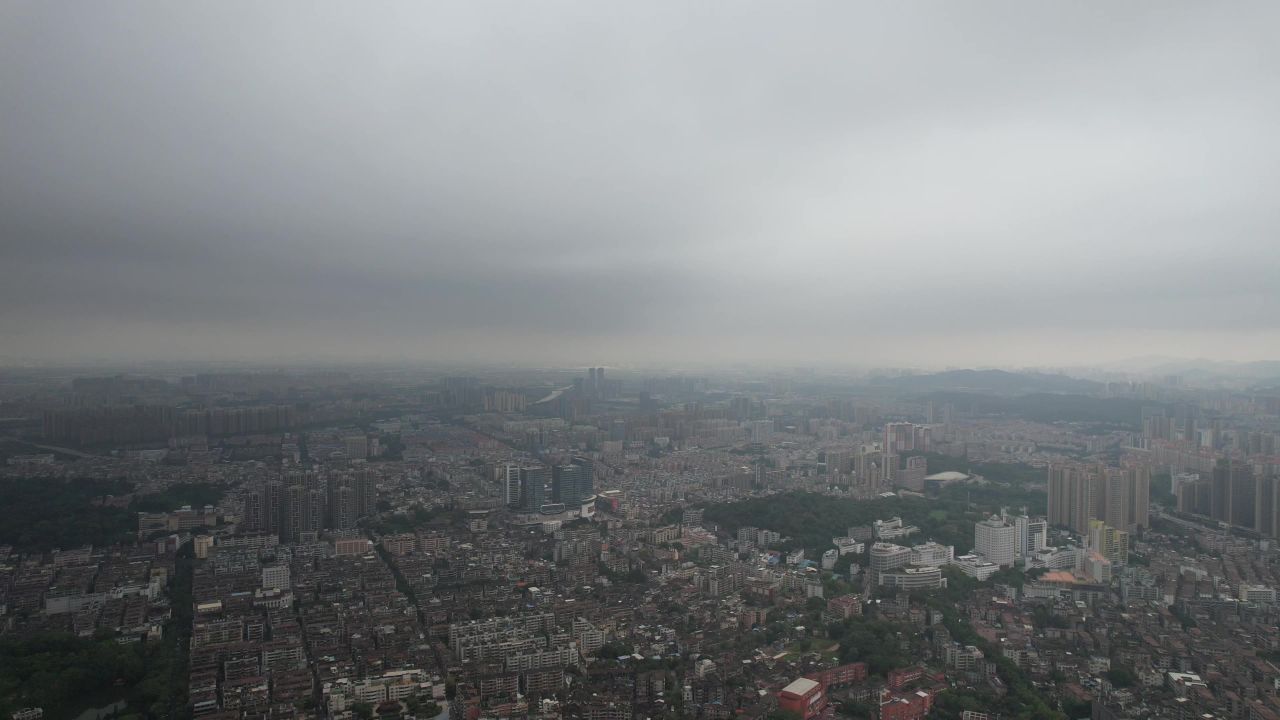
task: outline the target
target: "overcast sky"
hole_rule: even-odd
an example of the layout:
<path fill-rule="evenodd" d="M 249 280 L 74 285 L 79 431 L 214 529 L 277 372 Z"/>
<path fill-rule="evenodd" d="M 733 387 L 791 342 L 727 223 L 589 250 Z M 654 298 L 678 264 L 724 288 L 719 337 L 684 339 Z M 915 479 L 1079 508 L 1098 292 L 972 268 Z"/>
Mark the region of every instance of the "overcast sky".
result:
<path fill-rule="evenodd" d="M 10 0 L 0 5 L 0 356 L 37 358 L 530 360 L 612 364 L 669 359 L 916 365 L 1067 363 L 1153 354 L 1250 360 L 1280 356 L 1280 3 L 1103 2 L 495 3 L 82 3 Z"/>

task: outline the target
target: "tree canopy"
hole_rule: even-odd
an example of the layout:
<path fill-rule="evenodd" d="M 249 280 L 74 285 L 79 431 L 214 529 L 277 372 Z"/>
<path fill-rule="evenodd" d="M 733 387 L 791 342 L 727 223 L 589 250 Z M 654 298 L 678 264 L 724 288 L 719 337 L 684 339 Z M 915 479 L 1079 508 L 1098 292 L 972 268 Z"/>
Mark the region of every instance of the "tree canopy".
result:
<path fill-rule="evenodd" d="M 62 481 L 27 479 L 0 479 L 0 531 L 0 544 L 9 544 L 23 551 L 44 551 L 55 548 L 69 549 L 87 545 L 107 545 L 133 541 L 137 525 L 136 516 L 128 509 L 100 504 L 105 497 L 126 495 L 133 490 L 132 484 L 122 480 L 113 481 L 77 479 Z"/>

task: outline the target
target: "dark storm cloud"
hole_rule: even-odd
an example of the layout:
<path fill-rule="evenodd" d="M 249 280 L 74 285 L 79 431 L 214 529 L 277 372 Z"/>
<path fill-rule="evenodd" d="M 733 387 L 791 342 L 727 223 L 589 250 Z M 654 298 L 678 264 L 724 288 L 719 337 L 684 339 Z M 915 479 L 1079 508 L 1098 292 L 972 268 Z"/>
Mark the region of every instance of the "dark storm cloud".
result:
<path fill-rule="evenodd" d="M 1053 362 L 1153 352 L 1252 357 L 1280 351 L 1280 295 L 1270 288 L 1280 268 L 1279 184 L 1280 56 L 1267 34 L 1280 15 L 1275 5 L 940 3 L 754 5 L 561 3 L 316 5 L 118 3 L 81 5 L 10 2 L 0 12 L 0 355 L 23 356 L 271 357 L 319 353 L 330 357 L 485 358 L 519 347 L 531 358 L 723 358 L 928 363 L 939 346 L 969 362 Z"/>

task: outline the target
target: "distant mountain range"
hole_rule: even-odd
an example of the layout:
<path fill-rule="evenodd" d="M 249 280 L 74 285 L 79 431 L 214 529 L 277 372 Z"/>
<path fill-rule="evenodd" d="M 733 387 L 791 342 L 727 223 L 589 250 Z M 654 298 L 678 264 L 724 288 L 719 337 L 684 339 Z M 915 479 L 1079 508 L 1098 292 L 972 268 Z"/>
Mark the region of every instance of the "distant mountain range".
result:
<path fill-rule="evenodd" d="M 1206 378 L 1265 379 L 1280 378 L 1280 361 L 1270 360 L 1241 362 L 1223 361 L 1200 358 L 1196 359 L 1176 358 L 1161 356 L 1143 356 L 1105 364 L 1101 366 L 1106 369 L 1145 373 L 1153 375 L 1181 375 L 1187 378 Z"/>
<path fill-rule="evenodd" d="M 1054 394 L 1081 394 L 1086 395 L 1100 392 L 1105 387 L 1102 383 L 1062 375 L 1027 372 L 1010 372 L 1002 370 L 981 370 L 965 369 L 928 374 L 895 376 L 874 379 L 871 384 L 901 391 L 926 393 L 938 391 L 979 393 L 1008 396 L 1049 393 Z"/>
<path fill-rule="evenodd" d="M 1147 406 L 1164 407 L 1159 403 L 1129 398 L 1112 398 L 1070 393 L 1035 393 L 1015 396 L 953 391 L 936 391 L 923 396 L 937 404 L 950 404 L 962 412 L 979 416 L 989 414 L 1014 416 L 1038 422 L 1051 423 L 1064 422 L 1092 424 L 1111 429 L 1141 430 L 1141 410 Z"/>

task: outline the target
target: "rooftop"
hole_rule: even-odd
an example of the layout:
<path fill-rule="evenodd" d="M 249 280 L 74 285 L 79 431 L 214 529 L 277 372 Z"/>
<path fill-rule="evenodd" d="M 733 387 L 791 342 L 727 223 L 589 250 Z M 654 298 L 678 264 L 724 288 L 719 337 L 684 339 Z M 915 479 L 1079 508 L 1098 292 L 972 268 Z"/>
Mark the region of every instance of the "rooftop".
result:
<path fill-rule="evenodd" d="M 1053 571 L 1048 572 L 1041 576 L 1041 580 L 1048 582 L 1061 583 L 1074 583 L 1076 580 L 1074 574 L 1068 571 Z"/>
<path fill-rule="evenodd" d="M 783 688 L 781 692 L 791 694 L 798 696 L 802 696 L 820 685 L 817 681 L 807 678 L 799 678 Z"/>

